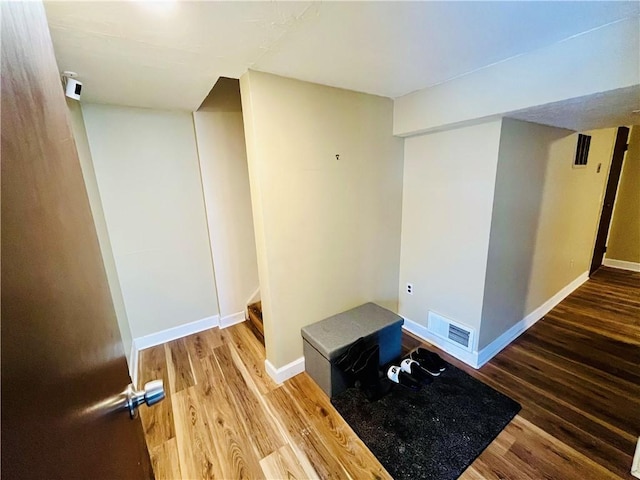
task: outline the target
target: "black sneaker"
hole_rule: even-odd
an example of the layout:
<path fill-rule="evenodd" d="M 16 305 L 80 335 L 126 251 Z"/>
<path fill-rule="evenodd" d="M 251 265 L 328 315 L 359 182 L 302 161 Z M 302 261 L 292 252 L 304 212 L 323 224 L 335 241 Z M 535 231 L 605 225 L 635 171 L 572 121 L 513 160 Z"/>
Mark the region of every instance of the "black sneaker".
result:
<path fill-rule="evenodd" d="M 437 376 L 446 369 L 447 364 L 435 353 L 423 348 L 419 348 L 410 354 L 410 358 L 416 361 L 433 376 Z"/>

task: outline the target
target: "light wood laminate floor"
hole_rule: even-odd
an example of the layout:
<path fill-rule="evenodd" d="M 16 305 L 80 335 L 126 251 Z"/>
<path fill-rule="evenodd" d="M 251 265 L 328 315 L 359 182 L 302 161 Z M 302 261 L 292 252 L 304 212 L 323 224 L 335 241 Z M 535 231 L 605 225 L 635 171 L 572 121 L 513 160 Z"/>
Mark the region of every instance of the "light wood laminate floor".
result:
<path fill-rule="evenodd" d="M 602 268 L 596 275 L 480 370 L 476 371 L 444 353 L 443 358 L 523 404 L 522 411 L 464 473 L 461 479 L 595 479 L 632 478 L 629 473 L 640 426 L 640 274 Z M 264 372 L 265 350 L 245 324 L 240 324 L 223 330 L 213 329 L 140 352 L 140 383 L 161 377 L 166 383 L 167 399 L 150 409 L 141 408 L 141 418 L 157 479 L 246 478 L 391 478 L 385 470 L 334 409 L 326 396 L 305 373 L 277 386 Z M 422 342 L 405 333 L 403 343 L 406 351 Z"/>

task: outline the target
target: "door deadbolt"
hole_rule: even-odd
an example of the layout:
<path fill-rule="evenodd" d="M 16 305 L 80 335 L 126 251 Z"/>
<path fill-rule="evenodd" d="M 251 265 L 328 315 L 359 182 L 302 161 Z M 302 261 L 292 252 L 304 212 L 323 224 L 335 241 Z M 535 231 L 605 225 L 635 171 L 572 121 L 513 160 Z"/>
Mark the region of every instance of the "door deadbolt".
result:
<path fill-rule="evenodd" d="M 165 394 L 163 380 L 154 380 L 146 383 L 143 390 L 135 390 L 133 384 L 130 384 L 125 391 L 125 406 L 128 411 L 132 419 L 136 418 L 138 406 L 144 403 L 149 407 L 159 402 L 165 398 Z"/>

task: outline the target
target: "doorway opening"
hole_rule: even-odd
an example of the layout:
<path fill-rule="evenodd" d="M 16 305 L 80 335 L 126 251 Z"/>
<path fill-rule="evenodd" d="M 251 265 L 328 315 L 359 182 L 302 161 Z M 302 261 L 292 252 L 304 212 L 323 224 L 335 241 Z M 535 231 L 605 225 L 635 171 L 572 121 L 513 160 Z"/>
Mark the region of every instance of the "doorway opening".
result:
<path fill-rule="evenodd" d="M 593 275 L 602 265 L 604 256 L 606 252 L 606 247 L 613 211 L 613 209 L 620 179 L 625 153 L 628 147 L 628 142 L 629 128 L 625 127 L 618 127 L 609 176 L 607 182 L 596 238 L 592 260 L 589 272 L 589 276 Z"/>

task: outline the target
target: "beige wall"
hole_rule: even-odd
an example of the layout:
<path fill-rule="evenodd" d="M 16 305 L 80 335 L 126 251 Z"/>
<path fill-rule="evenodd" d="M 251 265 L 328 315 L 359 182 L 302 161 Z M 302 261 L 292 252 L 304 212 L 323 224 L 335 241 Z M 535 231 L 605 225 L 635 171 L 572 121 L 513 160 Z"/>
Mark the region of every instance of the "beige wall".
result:
<path fill-rule="evenodd" d="M 186 112 L 171 112 L 87 104 L 82 107 L 97 180 L 125 305 L 133 337 L 139 337 L 215 315 L 218 311 L 211 257 L 208 240 L 192 115 Z"/>
<path fill-rule="evenodd" d="M 221 78 L 198 111 L 193 114 L 197 140 L 211 246 L 213 257 L 220 313 L 222 318 L 238 313 L 243 315 L 248 301 L 259 287 L 257 262 L 243 122 L 239 85 L 238 80 Z"/>
<path fill-rule="evenodd" d="M 592 138 L 587 168 L 572 168 L 576 145 L 576 134 L 570 131 L 514 120 L 504 119 L 502 129 L 494 201 L 479 345 L 481 349 L 536 309 L 589 269 L 616 130 L 606 129 L 587 132 Z"/>
<path fill-rule="evenodd" d="M 613 217 L 607 247 L 606 259 L 616 260 L 640 264 L 640 126 L 636 125 L 631 128 L 628 150 L 624 161 L 622 173 L 618 189 Z"/>
<path fill-rule="evenodd" d="M 127 361 L 131 365 L 131 355 L 132 335 L 123 298 L 117 271 L 103 209 L 86 132 L 81 104 L 75 100 L 67 99 L 67 104 L 70 115 L 71 125 L 77 149 L 97 234 L 110 290 Z"/>
<path fill-rule="evenodd" d="M 399 314 L 421 325 L 427 326 L 428 310 L 432 311 L 477 330 L 480 324 L 484 287 L 501 121 L 498 120 L 473 126 L 433 133 L 405 139 L 402 241 L 400 268 L 400 295 Z M 408 295 L 405 290 L 406 283 L 413 283 L 414 295 Z"/>
<path fill-rule="evenodd" d="M 550 144 L 539 220 L 526 311 L 531 312 L 580 275 L 588 271 L 591 262 L 604 191 L 610 165 L 616 128 L 584 132 L 592 136 L 587 168 L 572 168 L 577 140 L 575 133 Z M 598 164 L 601 164 L 601 171 L 597 172 Z"/>
<path fill-rule="evenodd" d="M 277 369 L 302 356 L 301 327 L 368 301 L 396 310 L 401 216 L 402 168 L 402 140 L 392 137 L 392 100 L 250 71 L 241 78 L 241 86 L 262 298 L 264 311 L 267 358 Z"/>
<path fill-rule="evenodd" d="M 526 316 L 528 293 L 534 255 L 550 146 L 554 141 L 569 138 L 573 132 L 504 118 L 502 125 L 490 239 L 482 314 L 482 324 L 479 343 L 481 349 Z M 573 174 L 581 175 L 580 171 L 574 169 Z M 570 171 L 572 165 L 565 165 Z"/>

